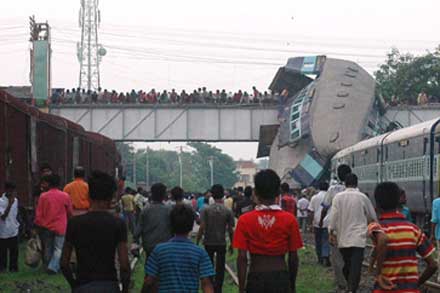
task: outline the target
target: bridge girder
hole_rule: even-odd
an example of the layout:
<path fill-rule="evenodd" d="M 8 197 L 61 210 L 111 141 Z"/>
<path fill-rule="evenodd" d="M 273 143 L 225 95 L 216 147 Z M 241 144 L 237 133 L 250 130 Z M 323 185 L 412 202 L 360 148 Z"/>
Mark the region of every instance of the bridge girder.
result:
<path fill-rule="evenodd" d="M 51 107 L 49 112 L 63 117 L 81 125 L 88 131 L 97 132 L 118 141 L 149 141 L 153 142 L 164 141 L 198 141 L 221 142 L 255 142 L 259 140 L 260 126 L 278 124 L 277 117 L 277 110 L 275 106 L 263 107 L 258 105 L 240 106 L 191 106 L 131 105 L 64 105 Z"/>

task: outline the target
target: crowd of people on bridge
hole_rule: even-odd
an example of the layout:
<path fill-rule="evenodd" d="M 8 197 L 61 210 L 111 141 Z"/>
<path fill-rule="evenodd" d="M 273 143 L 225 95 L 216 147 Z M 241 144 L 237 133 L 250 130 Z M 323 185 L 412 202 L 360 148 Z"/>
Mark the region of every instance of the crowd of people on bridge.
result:
<path fill-rule="evenodd" d="M 321 182 L 318 191 L 311 187 L 293 191 L 272 169 L 261 170 L 255 176 L 253 186 L 226 191 L 222 185 L 216 184 L 203 194 L 186 193 L 179 185 L 170 190 L 162 183 L 154 183 L 148 192 L 140 187 L 135 190 L 124 186 L 122 177 L 118 181 L 106 173 L 86 170 L 79 166 L 75 168 L 73 181 L 61 190 L 59 177 L 46 163 L 41 166 L 41 180 L 34 192 L 36 207 L 33 237 L 41 242 L 43 267 L 49 275 L 61 272 L 75 293 L 94 292 L 129 292 L 131 276 L 129 261 L 131 256 L 138 254 L 141 246 L 146 259 L 142 292 L 223 292 L 226 254 L 237 251 L 238 292 L 295 292 L 299 261 L 298 251 L 303 248 L 303 237 L 313 231 L 318 265 L 332 267 L 335 277 L 336 292 L 357 292 L 362 275 L 361 270 L 368 238 L 374 245 L 369 267 L 376 280 L 371 292 L 416 292 L 437 270 L 433 239 L 440 240 L 440 198 L 433 201 L 431 239 L 417 226 L 412 223 L 404 191 L 394 182 L 385 182 L 377 185 L 374 192 L 375 209 L 370 198 L 358 188 L 358 179 L 348 165 L 339 165 L 336 178 L 331 183 Z M 18 201 L 14 182 L 7 182 L 0 200 L 0 273 L 8 269 L 11 273 L 18 271 L 18 232 L 20 224 L 17 220 Z M 419 275 L 417 254 L 427 263 Z M 90 172 L 86 180 L 86 171 Z"/>
<path fill-rule="evenodd" d="M 265 91 L 261 92 L 254 86 L 250 92 L 239 90 L 236 92 L 227 92 L 225 89 L 209 90 L 205 87 L 194 89 L 191 93 L 183 90 L 179 93 L 175 89 L 159 91 L 152 89 L 148 92 L 141 90 L 132 90 L 126 93 L 113 90 L 102 89 L 100 88 L 96 91 L 87 90 L 78 88 L 53 90 L 49 103 L 57 105 L 60 104 L 173 104 L 177 105 L 182 104 L 217 104 L 221 105 L 230 104 L 253 104 L 268 105 L 277 103 L 277 95 Z"/>
<path fill-rule="evenodd" d="M 409 105 L 418 106 L 422 106 L 430 104 L 439 104 L 440 102 L 440 97 L 435 96 L 433 95 L 429 95 L 424 91 L 423 90 L 415 97 L 410 99 L 404 100 L 406 99 L 401 99 L 394 95 L 391 98 L 388 103 L 389 106 L 404 106 Z"/>

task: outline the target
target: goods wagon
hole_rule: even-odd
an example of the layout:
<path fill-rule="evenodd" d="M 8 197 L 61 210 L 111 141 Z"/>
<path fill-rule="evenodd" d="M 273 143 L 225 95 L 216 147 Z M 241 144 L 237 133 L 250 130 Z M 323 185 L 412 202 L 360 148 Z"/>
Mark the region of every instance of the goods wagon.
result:
<path fill-rule="evenodd" d="M 48 163 L 61 178 L 62 185 L 72 180 L 74 167 L 81 164 L 87 171 L 98 169 L 117 176 L 116 170 L 120 165 L 120 156 L 113 141 L 108 138 L 98 134 L 87 132 L 79 125 L 60 117 L 44 113 L 5 92 L 0 90 L 0 190 L 3 190 L 4 182 L 8 180 L 16 183 L 21 207 L 32 208 L 34 203 L 32 196 L 33 186 L 39 182 L 39 167 L 43 162 Z"/>

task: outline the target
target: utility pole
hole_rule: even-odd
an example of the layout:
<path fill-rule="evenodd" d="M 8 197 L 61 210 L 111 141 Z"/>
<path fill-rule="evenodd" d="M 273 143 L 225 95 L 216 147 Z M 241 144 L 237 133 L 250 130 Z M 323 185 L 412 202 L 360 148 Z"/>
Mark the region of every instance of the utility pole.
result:
<path fill-rule="evenodd" d="M 137 186 L 137 172 L 136 174 L 137 170 L 136 169 L 137 165 L 136 154 L 136 150 L 133 154 L 133 173 L 132 171 L 133 177 L 133 182 L 135 186 L 136 188 Z"/>
<path fill-rule="evenodd" d="M 210 168 L 210 174 L 211 174 L 210 176 L 211 188 L 214 184 L 214 158 L 213 156 L 209 156 L 208 161 Z"/>
<path fill-rule="evenodd" d="M 180 147 L 180 152 L 178 154 L 178 158 L 180 170 L 180 187 L 183 188 L 183 174 L 182 157 L 181 159 L 182 151 L 182 147 Z"/>
<path fill-rule="evenodd" d="M 183 164 L 182 157 L 183 149 L 185 149 L 188 147 L 184 146 L 179 146 L 181 147 L 176 147 L 177 151 L 178 150 L 177 154 L 178 158 L 180 173 L 179 171 L 180 183 L 180 187 L 183 188 Z"/>
<path fill-rule="evenodd" d="M 148 189 L 150 188 L 150 184 L 149 167 L 149 150 L 147 147 L 146 152 L 146 167 L 145 165 L 146 169 L 146 175 L 145 173 L 146 178 L 145 183 L 146 181 L 146 188 Z"/>
<path fill-rule="evenodd" d="M 81 29 L 81 40 L 77 44 L 77 55 L 80 65 L 79 84 L 79 88 L 94 91 L 98 90 L 100 87 L 100 72 L 99 67 L 102 57 L 106 55 L 106 50 L 102 45 L 98 43 L 98 29 L 101 19 L 100 11 L 98 8 L 99 0 L 81 0 L 81 7 L 79 13 L 79 26 Z"/>

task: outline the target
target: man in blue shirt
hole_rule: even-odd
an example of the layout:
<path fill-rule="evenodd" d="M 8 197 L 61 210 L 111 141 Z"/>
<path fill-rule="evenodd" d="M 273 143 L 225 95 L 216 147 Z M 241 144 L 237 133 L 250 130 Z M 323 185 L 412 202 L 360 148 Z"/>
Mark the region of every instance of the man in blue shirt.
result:
<path fill-rule="evenodd" d="M 205 200 L 205 196 L 201 194 L 200 194 L 198 198 L 197 199 L 197 211 L 199 211 L 200 212 L 204 205 Z"/>
<path fill-rule="evenodd" d="M 413 222 L 413 221 L 410 209 L 409 208 L 407 205 L 407 200 L 406 193 L 404 189 L 401 189 L 399 204 L 400 208 L 400 212 L 405 216 L 406 220 Z"/>
<path fill-rule="evenodd" d="M 172 210 L 170 216 L 171 226 L 175 236 L 167 242 L 157 245 L 149 257 L 145 269 L 145 275 L 146 275 L 142 292 L 151 292 L 157 287 L 159 292 L 191 292 L 198 293 L 199 281 L 200 279 L 203 293 L 210 293 L 214 292 L 210 277 L 214 276 L 215 274 L 211 261 L 206 251 L 196 245 L 188 239 L 188 234 L 192 231 L 194 222 L 194 213 L 192 209 L 185 205 L 176 205 Z"/>
<path fill-rule="evenodd" d="M 433 201 L 432 206 L 432 213 L 431 224 L 432 222 L 431 229 L 431 235 L 430 237 L 431 241 L 434 241 L 434 238 L 438 249 L 440 246 L 440 196 Z M 440 282 L 440 273 L 437 277 L 437 281 Z M 438 262 L 440 259 L 440 254 L 438 254 Z"/>

